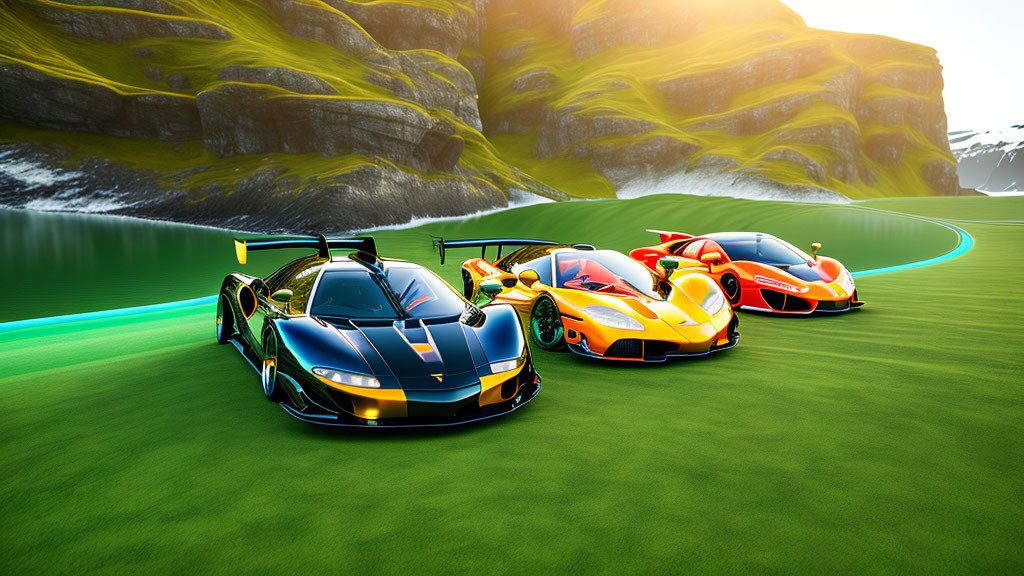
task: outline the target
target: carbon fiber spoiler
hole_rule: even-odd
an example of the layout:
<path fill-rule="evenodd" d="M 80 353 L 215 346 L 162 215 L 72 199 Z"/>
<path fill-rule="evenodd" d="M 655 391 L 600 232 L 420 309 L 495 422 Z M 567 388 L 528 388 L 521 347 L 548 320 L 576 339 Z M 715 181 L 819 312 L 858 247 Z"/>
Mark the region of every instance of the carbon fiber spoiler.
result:
<path fill-rule="evenodd" d="M 492 246 L 497 246 L 498 251 L 495 260 L 500 259 L 503 246 L 510 246 L 522 247 L 527 246 L 567 246 L 579 249 L 594 250 L 594 246 L 590 244 L 567 244 L 546 240 L 514 238 L 473 239 L 459 240 L 446 240 L 444 237 L 432 237 L 433 247 L 438 251 L 441 265 L 445 264 L 446 250 L 452 248 L 468 248 L 481 247 L 481 258 L 486 258 L 486 248 Z"/>
<path fill-rule="evenodd" d="M 247 252 L 259 250 L 307 248 L 317 250 L 318 257 L 331 258 L 330 251 L 334 249 L 346 249 L 364 253 L 372 256 L 375 260 L 378 255 L 374 238 L 370 236 L 351 238 L 329 238 L 322 234 L 318 236 L 301 236 L 269 237 L 250 239 L 235 239 L 236 256 L 240 264 L 245 264 L 247 260 Z"/>

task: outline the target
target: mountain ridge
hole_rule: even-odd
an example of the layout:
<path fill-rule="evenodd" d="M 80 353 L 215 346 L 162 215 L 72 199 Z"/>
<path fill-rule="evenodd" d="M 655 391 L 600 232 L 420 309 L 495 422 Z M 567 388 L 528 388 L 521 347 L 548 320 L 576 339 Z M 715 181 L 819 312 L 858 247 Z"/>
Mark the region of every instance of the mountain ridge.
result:
<path fill-rule="evenodd" d="M 997 130 L 966 130 L 950 132 L 951 148 L 958 161 L 959 182 L 962 187 L 995 193 L 1020 192 L 1024 191 L 1024 144 L 1024 123 Z"/>

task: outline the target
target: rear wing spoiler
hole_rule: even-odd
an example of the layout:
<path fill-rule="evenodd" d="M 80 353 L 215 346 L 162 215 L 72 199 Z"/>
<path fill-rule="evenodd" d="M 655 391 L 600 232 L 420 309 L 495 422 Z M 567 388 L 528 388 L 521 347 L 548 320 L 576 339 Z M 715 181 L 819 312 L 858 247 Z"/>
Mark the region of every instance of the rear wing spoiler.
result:
<path fill-rule="evenodd" d="M 331 250 L 338 249 L 352 250 L 370 255 L 377 259 L 377 250 L 374 238 L 369 236 L 352 238 L 329 238 L 322 234 L 318 236 L 303 236 L 269 237 L 250 239 L 235 239 L 236 256 L 240 264 L 246 264 L 248 251 L 279 249 L 288 249 L 307 248 L 316 250 L 318 256 L 325 258 L 331 258 Z"/>
<path fill-rule="evenodd" d="M 652 229 L 647 229 L 646 231 L 651 233 L 658 234 L 660 238 L 660 243 L 664 243 L 677 240 L 685 240 L 693 238 L 695 237 L 690 234 L 660 230 Z"/>
<path fill-rule="evenodd" d="M 502 248 L 506 246 L 522 247 L 527 246 L 565 246 L 587 250 L 595 250 L 594 246 L 590 244 L 573 244 L 569 245 L 557 242 L 545 240 L 513 238 L 485 239 L 447 240 L 442 237 L 432 237 L 433 247 L 438 251 L 441 265 L 445 264 L 446 250 L 452 248 L 472 248 L 477 247 L 481 248 L 481 258 L 486 258 L 486 248 L 492 246 L 497 246 L 497 253 L 496 260 L 501 258 Z"/>

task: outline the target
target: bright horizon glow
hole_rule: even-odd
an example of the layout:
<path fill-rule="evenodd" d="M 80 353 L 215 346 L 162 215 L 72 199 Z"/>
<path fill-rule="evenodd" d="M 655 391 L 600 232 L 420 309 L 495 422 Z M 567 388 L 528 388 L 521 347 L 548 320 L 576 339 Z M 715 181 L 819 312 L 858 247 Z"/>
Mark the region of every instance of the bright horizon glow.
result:
<path fill-rule="evenodd" d="M 802 0 L 780 0 L 803 17 L 808 26 L 821 29 L 884 35 L 932 47 L 937 50 L 943 69 L 944 89 L 943 94 L 950 130 L 996 129 L 1024 123 L 1024 52 L 1020 44 L 1020 28 L 1024 22 L 1024 0 L 975 0 L 970 2 L 945 0 Z"/>

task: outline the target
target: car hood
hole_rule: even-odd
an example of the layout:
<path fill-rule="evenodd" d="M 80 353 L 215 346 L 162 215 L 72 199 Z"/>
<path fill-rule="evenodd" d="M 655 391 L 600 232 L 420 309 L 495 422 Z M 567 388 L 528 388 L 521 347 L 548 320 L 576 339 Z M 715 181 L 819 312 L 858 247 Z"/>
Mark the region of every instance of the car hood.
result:
<path fill-rule="evenodd" d="M 830 281 L 817 267 L 805 263 L 805 264 L 786 266 L 776 266 L 777 268 L 800 280 L 807 282 L 826 282 Z"/>
<path fill-rule="evenodd" d="M 582 315 L 585 307 L 591 305 L 601 305 L 626 314 L 647 326 L 663 323 L 672 327 L 707 323 L 711 318 L 680 290 L 675 290 L 668 300 L 660 300 L 648 298 L 604 294 L 577 290 L 570 292 L 566 291 L 566 296 Z"/>
<path fill-rule="evenodd" d="M 373 373 L 379 378 L 393 377 L 404 390 L 451 390 L 479 383 L 476 367 L 487 363 L 475 331 L 455 318 L 423 321 L 414 319 L 387 321 L 351 321 L 341 325 L 332 325 L 357 350 Z"/>

